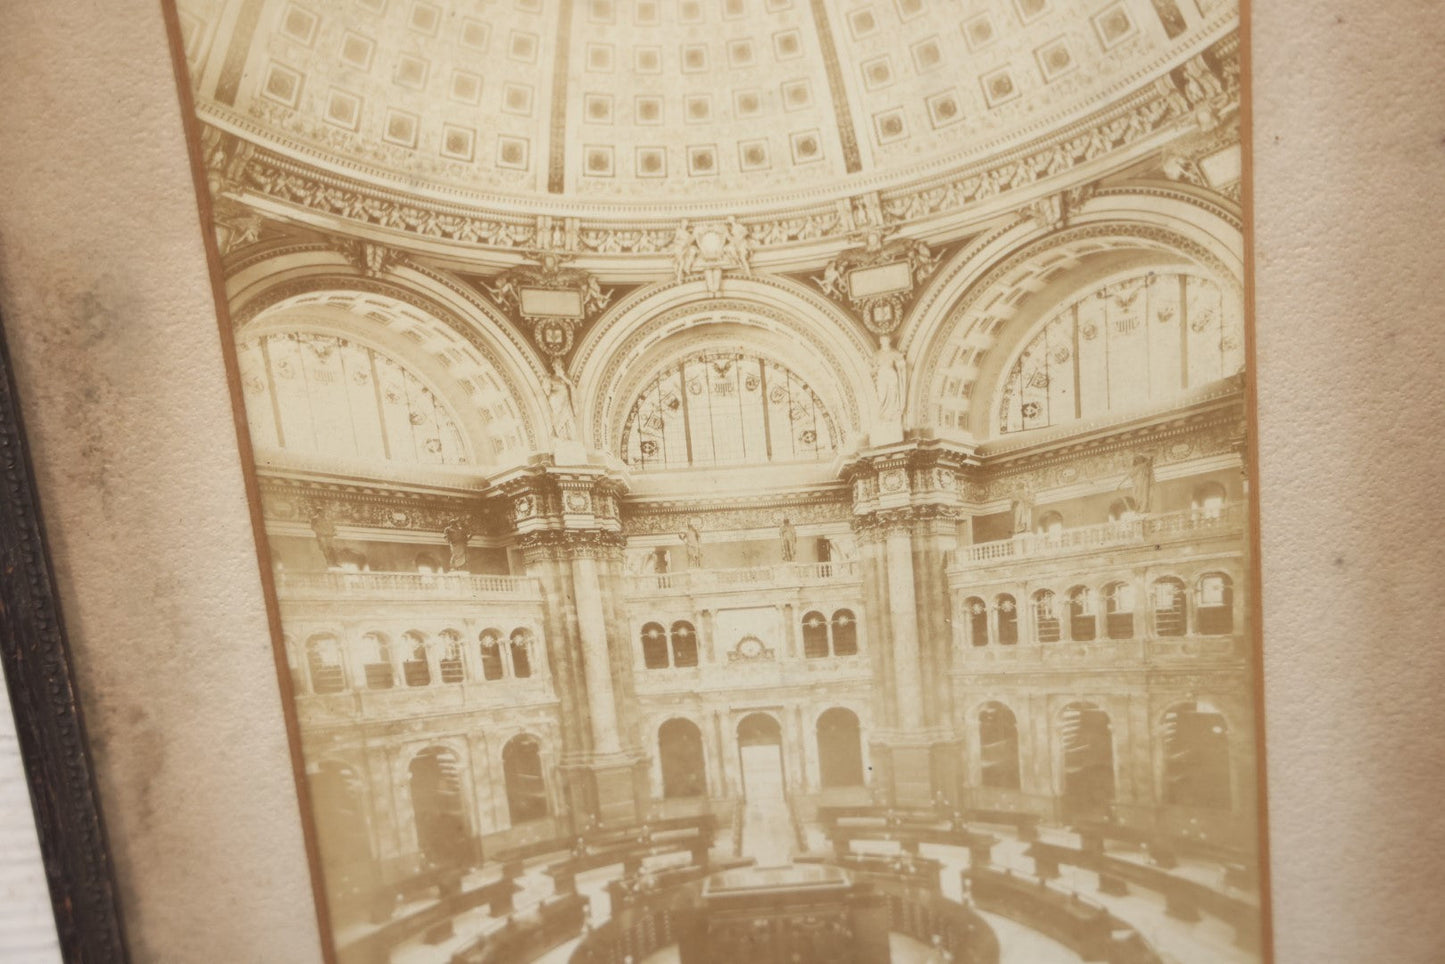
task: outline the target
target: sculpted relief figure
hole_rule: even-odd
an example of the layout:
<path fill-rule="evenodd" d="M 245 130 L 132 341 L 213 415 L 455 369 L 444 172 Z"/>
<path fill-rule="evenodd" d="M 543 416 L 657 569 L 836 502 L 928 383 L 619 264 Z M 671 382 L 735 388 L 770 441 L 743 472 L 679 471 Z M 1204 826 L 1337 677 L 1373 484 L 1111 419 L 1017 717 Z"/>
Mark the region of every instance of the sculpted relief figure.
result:
<path fill-rule="evenodd" d="M 552 374 L 549 378 L 547 392 L 554 439 L 561 441 L 572 442 L 577 441 L 577 425 L 573 382 L 566 374 L 559 359 L 553 361 Z"/>
<path fill-rule="evenodd" d="M 702 534 L 697 520 L 690 520 L 685 530 L 679 534 L 679 539 L 684 543 L 688 565 L 690 569 L 703 569 L 702 546 Z"/>
<path fill-rule="evenodd" d="M 796 530 L 788 518 L 784 518 L 779 529 L 779 535 L 783 562 L 791 562 L 795 561 L 798 539 Z"/>
<path fill-rule="evenodd" d="M 672 252 L 674 257 L 675 279 L 678 283 L 683 282 L 688 274 L 693 273 L 699 251 L 694 233 L 687 220 L 683 220 L 675 231 L 672 244 Z"/>
<path fill-rule="evenodd" d="M 452 518 L 442 533 L 450 551 L 448 563 L 448 569 L 452 571 L 460 571 L 466 568 L 468 556 L 467 549 L 470 534 L 460 518 Z"/>
<path fill-rule="evenodd" d="M 877 401 L 878 429 L 876 442 L 886 442 L 902 440 L 902 416 L 906 401 L 905 397 L 907 370 L 906 360 L 901 352 L 892 346 L 891 338 L 885 335 L 880 337 L 880 347 L 875 360 L 873 378 Z"/>

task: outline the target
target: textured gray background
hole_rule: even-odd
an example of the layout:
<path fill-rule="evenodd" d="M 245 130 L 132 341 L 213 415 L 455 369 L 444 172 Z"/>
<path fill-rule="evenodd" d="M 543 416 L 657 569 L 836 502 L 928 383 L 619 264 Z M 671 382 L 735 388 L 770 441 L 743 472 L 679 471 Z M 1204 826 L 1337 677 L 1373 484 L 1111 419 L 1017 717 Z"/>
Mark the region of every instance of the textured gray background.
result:
<path fill-rule="evenodd" d="M 158 0 L 17 0 L 0 5 L 0 296 L 15 354 L 91 730 L 132 944 L 139 962 L 305 962 L 320 958 L 298 817 L 196 210 Z M 1278 961 L 1282 962 L 1445 961 L 1445 913 L 1440 912 L 1445 748 L 1445 659 L 1440 652 L 1442 446 L 1440 440 L 1445 324 L 1439 304 L 1445 217 L 1445 20 L 1434 0 L 1359 3 L 1264 0 L 1255 5 L 1258 339 L 1268 744 Z M 17 860 L 27 846 L 13 808 L 0 814 Z M 14 792 L 14 768 L 0 773 L 0 788 Z"/>

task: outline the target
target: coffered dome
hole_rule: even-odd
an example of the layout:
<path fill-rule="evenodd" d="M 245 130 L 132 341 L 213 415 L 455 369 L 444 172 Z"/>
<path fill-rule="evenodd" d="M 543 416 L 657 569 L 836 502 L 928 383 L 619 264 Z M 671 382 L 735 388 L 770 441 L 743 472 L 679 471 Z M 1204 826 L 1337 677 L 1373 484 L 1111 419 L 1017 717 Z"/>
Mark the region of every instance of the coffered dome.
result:
<path fill-rule="evenodd" d="M 558 212 L 677 213 L 787 205 L 891 187 L 1009 154 L 1152 85 L 1234 28 L 1235 9 L 1217 0 L 992 0 L 964 3 L 939 0 L 441 0 L 180 0 L 180 16 L 200 114 L 207 123 L 314 167 L 405 193 Z"/>

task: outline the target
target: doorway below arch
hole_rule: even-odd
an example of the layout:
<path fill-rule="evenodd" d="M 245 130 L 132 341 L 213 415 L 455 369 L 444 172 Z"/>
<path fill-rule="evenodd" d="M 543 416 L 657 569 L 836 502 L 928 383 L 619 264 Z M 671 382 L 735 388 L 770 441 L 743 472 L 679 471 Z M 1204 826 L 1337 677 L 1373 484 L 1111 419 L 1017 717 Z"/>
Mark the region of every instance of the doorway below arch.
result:
<path fill-rule="evenodd" d="M 759 866 L 773 866 L 787 863 L 795 848 L 795 837 L 785 785 L 781 726 L 776 718 L 766 713 L 758 712 L 747 715 L 738 723 L 737 734 L 744 806 L 741 853 L 754 858 Z"/>

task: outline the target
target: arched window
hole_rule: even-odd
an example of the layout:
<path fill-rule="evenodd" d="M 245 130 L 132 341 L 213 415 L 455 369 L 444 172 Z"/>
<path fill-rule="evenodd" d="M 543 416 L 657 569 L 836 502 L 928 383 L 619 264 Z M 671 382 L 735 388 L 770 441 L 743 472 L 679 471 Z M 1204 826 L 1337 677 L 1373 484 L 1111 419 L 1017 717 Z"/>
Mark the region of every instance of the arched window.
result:
<path fill-rule="evenodd" d="M 1222 516 L 1227 500 L 1227 494 L 1223 485 L 1217 482 L 1208 482 L 1195 487 L 1192 494 L 1191 505 L 1193 513 L 1197 519 L 1217 519 Z"/>
<path fill-rule="evenodd" d="M 404 652 L 408 655 L 403 664 L 403 677 L 408 688 L 430 685 L 431 675 L 428 659 L 427 646 L 424 635 L 416 631 L 411 631 L 403 635 Z"/>
<path fill-rule="evenodd" d="M 531 658 L 531 648 L 532 634 L 525 628 L 516 628 L 510 636 L 510 652 L 513 674 L 514 678 L 528 678 L 532 675 Z"/>
<path fill-rule="evenodd" d="M 504 674 L 504 662 L 502 652 L 503 637 L 501 631 L 497 629 L 485 629 L 479 635 L 479 650 L 481 658 L 484 679 L 490 681 L 501 679 Z"/>
<path fill-rule="evenodd" d="M 1108 521 L 1112 523 L 1127 522 L 1137 518 L 1138 516 L 1135 500 L 1126 496 L 1111 503 L 1108 513 Z"/>
<path fill-rule="evenodd" d="M 1224 717 L 1208 704 L 1185 701 L 1170 708 L 1163 717 L 1164 801 L 1167 805 L 1227 810 L 1231 808 L 1231 777 L 1227 725 Z"/>
<path fill-rule="evenodd" d="M 1229 577 L 1222 573 L 1209 573 L 1199 578 L 1196 591 L 1196 609 L 1199 633 L 1205 635 L 1221 635 L 1233 632 L 1233 604 L 1232 583 Z"/>
<path fill-rule="evenodd" d="M 988 610 L 986 605 L 982 599 L 977 597 L 970 597 L 964 601 L 964 607 L 968 639 L 969 643 L 975 647 L 982 647 L 987 645 L 989 641 Z"/>
<path fill-rule="evenodd" d="M 1018 616 L 1016 600 L 1011 594 L 1001 594 L 995 599 L 998 640 L 1001 645 L 1015 645 L 1018 640 Z"/>
<path fill-rule="evenodd" d="M 1238 373 L 1244 366 L 1242 308 L 1237 297 L 1206 278 L 1188 274 L 1149 272 L 1110 282 L 1069 303 L 1050 316 L 1008 367 L 999 403 L 998 426 L 1000 433 L 1024 431 L 1135 410 L 1172 399 L 1187 391 Z"/>
<path fill-rule="evenodd" d="M 673 659 L 672 666 L 681 668 L 696 667 L 699 661 L 698 653 L 697 636 L 694 626 L 689 621 L 679 621 L 673 622 L 670 632 L 671 649 Z"/>
<path fill-rule="evenodd" d="M 332 761 L 324 761 L 308 778 L 316 821 L 318 844 L 328 881 L 347 882 L 367 873 L 372 857 L 361 779 L 350 766 Z"/>
<path fill-rule="evenodd" d="M 656 669 L 667 668 L 669 664 L 668 644 L 667 635 L 662 625 L 656 622 L 649 622 L 642 627 L 640 637 L 645 667 L 649 669 Z"/>
<path fill-rule="evenodd" d="M 847 609 L 840 609 L 833 613 L 831 625 L 832 633 L 833 654 L 840 656 L 848 656 L 855 655 L 858 651 L 857 634 L 857 620 L 853 612 Z"/>
<path fill-rule="evenodd" d="M 391 659 L 391 649 L 389 641 L 385 635 L 378 632 L 368 632 L 361 637 L 361 659 L 368 689 L 391 689 L 395 683 L 395 674 Z"/>
<path fill-rule="evenodd" d="M 659 758 L 662 776 L 664 798 L 684 798 L 705 796 L 707 791 L 702 735 L 696 724 L 684 718 L 672 718 L 663 723 L 658 732 Z"/>
<path fill-rule="evenodd" d="M 1063 766 L 1063 801 L 1067 816 L 1101 817 L 1105 815 L 1114 799 L 1115 784 L 1112 728 L 1109 715 L 1093 704 L 1075 703 L 1066 707 L 1061 718 L 1061 731 Z"/>
<path fill-rule="evenodd" d="M 1040 516 L 1036 526 L 1036 533 L 1050 539 L 1058 538 L 1064 530 L 1064 520 L 1062 514 L 1056 511 L 1047 511 Z"/>
<path fill-rule="evenodd" d="M 981 786 L 1004 789 L 1018 789 L 1020 785 L 1020 771 L 1018 733 L 1016 719 L 1012 711 L 999 702 L 989 702 L 980 708 L 978 715 L 980 750 Z"/>
<path fill-rule="evenodd" d="M 828 620 L 821 612 L 811 611 L 804 615 L 802 622 L 802 630 L 804 654 L 806 658 L 821 658 L 829 656 Z"/>
<path fill-rule="evenodd" d="M 528 735 L 520 735 L 511 739 L 502 749 L 504 778 L 511 824 L 515 825 L 545 818 L 549 811 L 545 778 L 541 758 L 539 741 Z"/>
<path fill-rule="evenodd" d="M 1077 641 L 1090 641 L 1096 638 L 1096 620 L 1097 608 L 1095 592 L 1091 588 L 1079 586 L 1069 590 L 1070 639 Z"/>
<path fill-rule="evenodd" d="M 1155 635 L 1162 637 L 1176 637 L 1185 635 L 1187 631 L 1187 620 L 1185 587 L 1181 580 L 1171 577 L 1164 577 L 1154 581 L 1152 589 Z"/>
<path fill-rule="evenodd" d="M 1119 581 L 1108 584 L 1104 590 L 1107 634 L 1109 639 L 1123 639 L 1132 638 L 1134 634 L 1134 611 L 1135 607 L 1133 586 L 1126 582 Z"/>
<path fill-rule="evenodd" d="M 624 459 L 631 466 L 642 468 L 728 465 L 812 461 L 830 457 L 839 442 L 835 422 L 817 395 L 794 373 L 772 361 L 738 352 L 707 351 L 687 356 L 659 375 L 631 406 L 622 437 Z"/>
<path fill-rule="evenodd" d="M 1037 641 L 1041 643 L 1057 643 L 1061 637 L 1061 628 L 1058 616 L 1056 595 L 1052 590 L 1043 589 L 1035 592 L 1032 598 Z"/>
<path fill-rule="evenodd" d="M 835 707 L 827 710 L 819 716 L 817 723 L 817 735 L 820 781 L 823 788 L 864 785 L 864 775 L 861 750 L 861 729 L 857 715 L 847 708 Z"/>
<path fill-rule="evenodd" d="M 306 653 L 312 691 L 318 694 L 341 692 L 345 689 L 342 649 L 337 637 L 331 634 L 318 634 L 307 640 Z"/>
<path fill-rule="evenodd" d="M 466 446 L 455 415 L 436 393 L 397 361 L 377 351 L 336 336 L 289 331 L 245 339 L 237 346 L 250 433 L 258 447 L 277 448 L 333 456 L 432 464 L 462 464 L 467 462 Z"/>
<path fill-rule="evenodd" d="M 366 557 L 361 553 L 351 550 L 341 550 L 337 556 L 338 567 L 342 570 L 356 572 L 367 571 L 369 567 Z"/>
<path fill-rule="evenodd" d="M 465 677 L 462 649 L 462 637 L 457 631 L 448 629 L 438 634 L 439 646 L 439 670 L 442 684 L 461 683 Z"/>
<path fill-rule="evenodd" d="M 473 850 L 468 823 L 460 761 L 454 751 L 441 747 L 430 747 L 417 754 L 410 766 L 410 790 L 419 848 L 425 862 L 431 866 L 463 866 L 469 863 Z"/>

